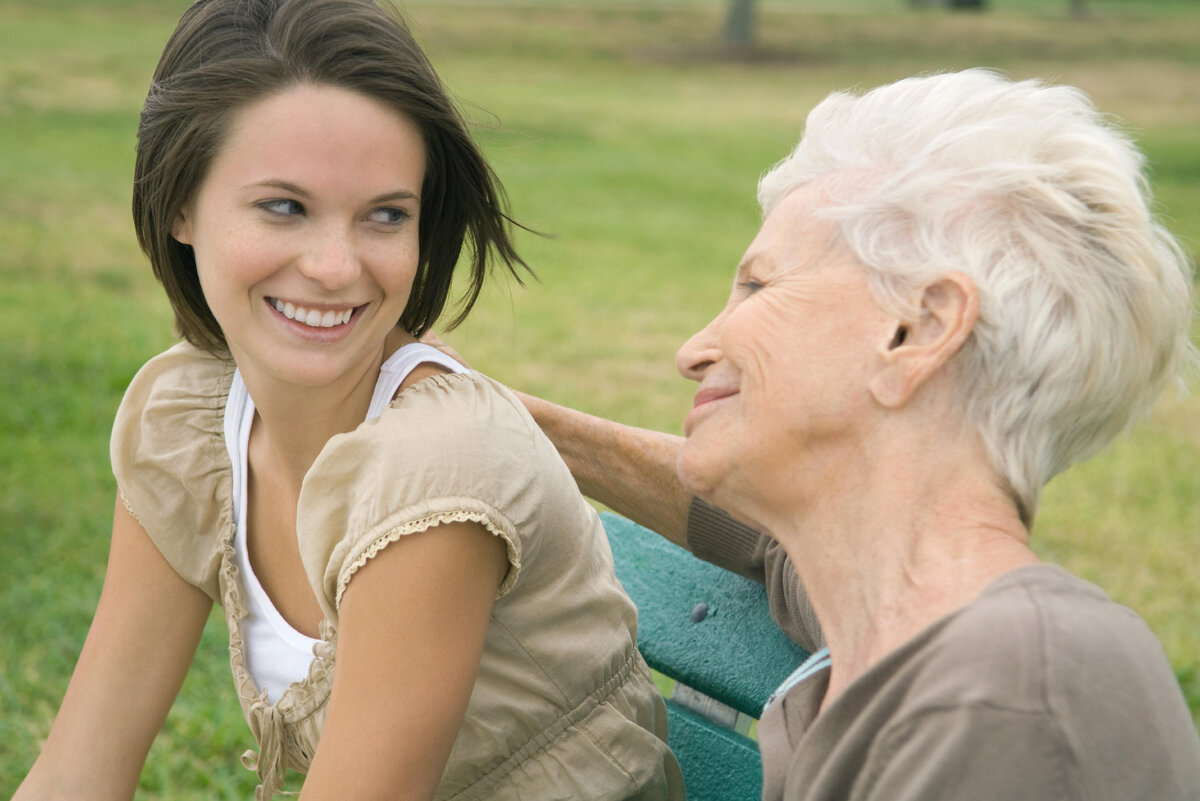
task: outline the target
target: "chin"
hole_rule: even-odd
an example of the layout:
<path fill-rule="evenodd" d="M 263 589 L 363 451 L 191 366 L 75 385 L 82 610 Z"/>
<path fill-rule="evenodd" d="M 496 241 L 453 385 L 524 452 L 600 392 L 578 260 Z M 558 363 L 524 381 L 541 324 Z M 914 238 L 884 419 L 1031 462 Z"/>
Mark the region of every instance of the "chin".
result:
<path fill-rule="evenodd" d="M 315 363 L 279 365 L 273 372 L 277 379 L 287 384 L 306 389 L 317 389 L 328 386 L 336 381 L 345 372 L 345 368 L 339 369 L 339 365 L 327 365 L 315 360 Z"/>
<path fill-rule="evenodd" d="M 710 448 L 706 447 L 693 437 L 689 437 L 682 446 L 678 454 L 675 467 L 677 476 L 688 491 L 709 502 L 712 492 L 721 484 L 721 472 L 717 466 L 719 460 Z"/>

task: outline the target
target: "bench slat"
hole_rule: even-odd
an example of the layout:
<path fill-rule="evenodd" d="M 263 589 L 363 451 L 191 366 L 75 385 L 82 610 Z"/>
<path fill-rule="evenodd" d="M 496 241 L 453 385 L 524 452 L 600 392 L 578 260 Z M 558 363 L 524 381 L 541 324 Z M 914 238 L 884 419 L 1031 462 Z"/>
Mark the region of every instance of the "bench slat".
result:
<path fill-rule="evenodd" d="M 757 719 L 764 701 L 807 656 L 808 652 L 788 639 L 770 618 L 763 586 L 700 560 L 660 536 L 620 516 L 607 512 L 600 514 L 613 551 L 616 574 L 639 610 L 638 645 L 652 668 Z M 692 622 L 692 612 L 699 603 L 707 604 L 708 614 L 702 621 Z"/>
<path fill-rule="evenodd" d="M 760 801 L 762 790 L 761 760 L 756 742 L 736 732 L 719 727 L 700 716 L 669 701 L 667 705 L 671 748 L 678 758 L 685 780 L 688 801 Z"/>

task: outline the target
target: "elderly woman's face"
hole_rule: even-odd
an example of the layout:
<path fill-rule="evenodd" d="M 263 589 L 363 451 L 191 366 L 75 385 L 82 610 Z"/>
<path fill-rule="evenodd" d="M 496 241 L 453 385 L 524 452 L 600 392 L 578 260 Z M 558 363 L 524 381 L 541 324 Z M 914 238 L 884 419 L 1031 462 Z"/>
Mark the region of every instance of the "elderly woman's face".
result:
<path fill-rule="evenodd" d="M 753 495 L 769 498 L 806 489 L 795 482 L 816 482 L 843 464 L 865 426 L 871 425 L 872 402 L 866 382 L 895 331 L 895 321 L 879 309 L 869 291 L 864 271 L 831 236 L 832 225 L 813 217 L 814 190 L 801 187 L 773 209 L 738 267 L 731 295 L 721 314 L 680 348 L 676 362 L 681 374 L 700 383 L 693 408 L 684 422 L 687 439 L 676 464 L 680 478 L 691 491 L 736 512 L 740 502 Z"/>

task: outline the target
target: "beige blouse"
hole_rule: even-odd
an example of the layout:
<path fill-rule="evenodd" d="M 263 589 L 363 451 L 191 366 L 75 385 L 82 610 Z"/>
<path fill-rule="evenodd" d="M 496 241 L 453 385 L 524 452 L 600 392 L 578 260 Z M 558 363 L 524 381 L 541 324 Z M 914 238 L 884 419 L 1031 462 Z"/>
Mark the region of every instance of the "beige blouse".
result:
<path fill-rule="evenodd" d="M 565 465 L 515 397 L 502 386 L 476 373 L 435 376 L 404 390 L 379 417 L 329 441 L 305 478 L 298 506 L 298 536 L 302 560 L 325 617 L 308 676 L 270 704 L 245 667 L 238 621 L 245 615 L 233 552 L 232 470 L 223 438 L 223 416 L 235 365 L 182 343 L 148 362 L 132 381 L 116 417 L 112 439 L 112 463 L 122 500 L 178 574 L 223 606 L 230 634 L 231 662 L 237 694 L 260 751 L 242 758 L 260 777 L 256 798 L 271 798 L 287 770 L 306 771 L 317 748 L 335 667 L 339 601 L 358 568 L 398 538 L 450 521 L 475 521 L 505 540 L 510 568 L 497 594 L 475 685 L 435 799 L 682 799 L 683 789 L 678 767 L 666 744 L 666 711 L 636 646 L 636 611 L 615 578 L 606 536 L 594 510 L 582 499 Z"/>

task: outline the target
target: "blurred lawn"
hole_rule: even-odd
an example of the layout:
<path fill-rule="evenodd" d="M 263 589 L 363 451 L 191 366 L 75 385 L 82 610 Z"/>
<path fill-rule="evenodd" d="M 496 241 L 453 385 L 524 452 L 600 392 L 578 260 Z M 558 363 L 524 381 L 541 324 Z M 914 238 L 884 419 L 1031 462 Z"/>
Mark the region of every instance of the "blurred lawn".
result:
<path fill-rule="evenodd" d="M 735 263 L 757 228 L 756 177 L 795 144 L 807 109 L 832 89 L 881 83 L 921 71 L 982 65 L 1077 84 L 1128 125 L 1149 155 L 1164 214 L 1194 255 L 1200 248 L 1200 6 L 1182 2 L 1093 2 L 1086 22 L 1068 19 L 1065 2 L 997 1 L 989 14 L 913 13 L 898 2 L 851 0 L 836 5 L 869 13 L 826 13 L 833 3 L 764 2 L 760 51 L 735 59 L 714 44 L 723 14 L 719 2 L 625 3 L 608 10 L 548 0 L 511 7 L 498 2 L 409 4 L 410 21 L 451 88 L 462 100 L 512 197 L 516 217 L 549 237 L 521 236 L 523 251 L 541 278 L 526 288 L 493 284 L 470 321 L 449 337 L 476 366 L 517 387 L 634 424 L 677 432 L 693 390 L 673 372 L 673 351 L 722 304 Z M 113 412 L 129 379 L 144 360 L 171 342 L 168 307 L 137 250 L 127 213 L 137 110 L 161 46 L 186 2 L 0 2 L 0 355 L 6 399 L 0 410 L 0 612 L 4 619 L 0 667 L 0 797 L 11 795 L 49 728 L 99 594 L 114 492 L 107 464 L 107 438 Z M 1050 484 L 1033 539 L 1039 553 L 1100 584 L 1143 615 L 1160 637 L 1200 722 L 1200 547 L 1200 399 L 1171 395 L 1150 420 L 1103 455 Z M 236 758 L 253 743 L 232 694 L 222 623 L 213 618 L 187 683 L 143 774 L 143 798 L 245 798 L 254 785 Z"/>

